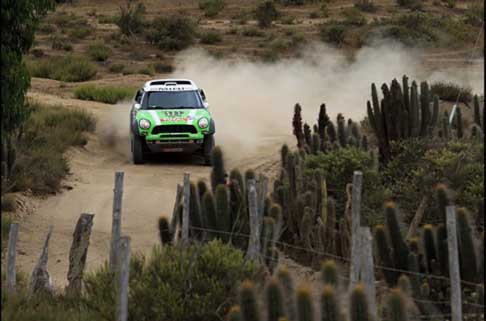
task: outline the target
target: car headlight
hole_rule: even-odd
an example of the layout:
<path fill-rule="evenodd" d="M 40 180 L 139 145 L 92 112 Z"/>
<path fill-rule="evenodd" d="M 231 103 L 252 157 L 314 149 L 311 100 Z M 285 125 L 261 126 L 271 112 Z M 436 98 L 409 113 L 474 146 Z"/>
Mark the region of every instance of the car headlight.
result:
<path fill-rule="evenodd" d="M 149 121 L 146 119 L 141 119 L 139 122 L 139 126 L 143 129 L 147 129 L 151 127 L 150 121 Z"/>
<path fill-rule="evenodd" d="M 209 122 L 207 118 L 200 118 L 198 122 L 198 126 L 202 129 L 204 129 L 208 127 L 209 126 Z"/>

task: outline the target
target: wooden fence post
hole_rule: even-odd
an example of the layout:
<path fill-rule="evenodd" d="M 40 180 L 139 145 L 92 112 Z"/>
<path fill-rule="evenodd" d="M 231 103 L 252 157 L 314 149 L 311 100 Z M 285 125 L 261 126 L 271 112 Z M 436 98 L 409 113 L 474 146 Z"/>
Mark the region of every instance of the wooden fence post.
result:
<path fill-rule="evenodd" d="M 190 176 L 189 172 L 184 174 L 183 183 L 183 201 L 182 224 L 182 229 L 181 233 L 182 243 L 183 246 L 187 246 L 189 243 L 189 221 L 190 199 Z"/>
<path fill-rule="evenodd" d="M 122 202 L 123 190 L 124 172 L 115 172 L 114 198 L 113 202 L 112 225 L 112 229 L 110 249 L 109 266 L 111 272 L 115 272 L 117 266 L 118 256 L 119 255 L 118 246 L 119 240 L 121 236 L 121 220 Z"/>
<path fill-rule="evenodd" d="M 260 255 L 260 233 L 259 235 L 260 228 L 260 224 L 259 213 L 257 205 L 257 200 L 256 183 L 254 179 L 249 179 L 247 183 L 248 195 L 249 212 L 250 220 L 250 234 L 249 243 L 246 255 L 246 259 L 251 260 L 257 261 L 259 262 L 261 258 Z"/>
<path fill-rule="evenodd" d="M 130 239 L 127 235 L 120 238 L 119 247 L 119 258 L 118 277 L 119 275 L 118 284 L 118 291 L 117 314 L 116 321 L 127 321 L 128 315 L 128 300 L 129 280 L 130 254 Z"/>
<path fill-rule="evenodd" d="M 41 254 L 37 263 L 32 273 L 31 278 L 30 289 L 31 287 L 32 292 L 43 291 L 45 290 L 51 293 L 52 289 L 52 282 L 49 274 L 47 269 L 48 257 L 48 248 L 49 242 L 52 232 L 53 227 L 49 225 L 49 227 L 45 242 L 44 243 Z"/>
<path fill-rule="evenodd" d="M 10 226 L 9 236 L 8 243 L 7 266 L 7 273 L 6 277 L 7 289 L 10 292 L 15 292 L 16 282 L 16 248 L 18 236 L 19 227 L 18 223 L 12 223 Z"/>
<path fill-rule="evenodd" d="M 360 276 L 362 281 L 365 285 L 366 292 L 368 297 L 368 301 L 370 309 L 370 313 L 372 314 L 374 320 L 377 320 L 376 295 L 374 267 L 373 251 L 372 238 L 371 231 L 369 227 L 360 227 L 361 245 L 361 257 Z"/>
<path fill-rule="evenodd" d="M 362 171 L 354 171 L 353 177 L 352 194 L 351 215 L 352 213 L 352 225 L 351 238 L 352 242 L 351 255 L 350 282 L 351 290 L 356 285 L 359 279 L 360 254 L 362 253 L 361 245 L 360 228 L 360 216 L 361 200 L 362 178 Z"/>
<path fill-rule="evenodd" d="M 180 219 L 179 214 L 179 207 L 181 203 L 183 191 L 183 186 L 182 188 L 181 184 L 177 184 L 177 188 L 176 199 L 174 205 L 172 216 L 170 224 L 170 230 L 173 235 L 172 244 L 176 245 L 177 239 L 177 227 L 179 223 Z"/>
<path fill-rule="evenodd" d="M 67 293 L 78 294 L 81 292 L 82 284 L 82 279 L 86 262 L 90 236 L 93 222 L 94 214 L 84 213 L 80 215 L 73 234 L 73 241 L 70 249 L 69 258 L 69 268 L 67 277 L 68 281 L 68 285 L 66 289 Z"/>
<path fill-rule="evenodd" d="M 455 206 L 446 206 L 446 217 L 447 229 L 448 243 L 449 265 L 451 288 L 451 316 L 452 321 L 462 321 L 462 306 L 460 276 L 459 264 L 458 247 L 456 223 L 456 213 Z"/>

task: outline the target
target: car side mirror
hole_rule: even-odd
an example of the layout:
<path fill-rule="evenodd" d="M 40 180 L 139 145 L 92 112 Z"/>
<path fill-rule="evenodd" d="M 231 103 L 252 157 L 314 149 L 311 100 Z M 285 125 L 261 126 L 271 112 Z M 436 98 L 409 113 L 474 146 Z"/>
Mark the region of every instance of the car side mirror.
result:
<path fill-rule="evenodd" d="M 132 106 L 136 109 L 140 109 L 141 108 L 141 104 L 140 103 L 136 103 Z"/>
<path fill-rule="evenodd" d="M 206 102 L 206 96 L 203 90 L 201 88 L 199 91 L 201 96 L 204 102 L 205 100 Z"/>

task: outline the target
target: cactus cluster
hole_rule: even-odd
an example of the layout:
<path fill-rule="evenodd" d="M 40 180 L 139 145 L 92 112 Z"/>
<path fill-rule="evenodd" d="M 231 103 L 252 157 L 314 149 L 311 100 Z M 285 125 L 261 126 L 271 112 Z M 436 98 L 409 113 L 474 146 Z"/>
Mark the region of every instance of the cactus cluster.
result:
<path fill-rule="evenodd" d="M 358 124 L 351 119 L 346 120 L 342 114 L 338 114 L 336 120 L 336 125 L 333 124 L 327 114 L 325 104 L 321 104 L 317 121 L 312 127 L 308 124 L 303 122 L 302 117 L 302 107 L 297 103 L 294 108 L 294 114 L 292 123 L 294 136 L 296 137 L 298 149 L 304 151 L 308 154 L 316 154 L 341 147 L 343 148 L 351 146 L 367 150 L 368 146 L 368 140 L 366 136 L 361 134 Z"/>
<path fill-rule="evenodd" d="M 16 150 L 14 145 L 12 142 L 11 137 L 2 137 L 1 148 L 1 187 L 2 193 L 8 192 L 11 188 L 11 177 L 15 167 L 16 157 Z"/>
<path fill-rule="evenodd" d="M 326 182 L 318 171 L 310 180 L 304 178 L 304 162 L 306 154 L 299 151 L 293 152 L 289 150 L 288 146 L 284 145 L 281 150 L 281 158 L 282 167 L 280 175 L 274 182 L 274 188 L 271 197 L 273 201 L 281 206 L 283 222 L 287 228 L 280 237 L 284 242 L 304 247 L 315 252 L 338 254 L 344 257 L 349 255 L 350 229 L 350 219 L 349 214 L 337 215 L 335 201 L 328 194 Z M 305 261 L 320 259 L 310 252 L 305 254 L 301 252 L 297 255 Z"/>
<path fill-rule="evenodd" d="M 408 288 L 412 297 L 418 299 L 417 306 L 421 313 L 425 315 L 431 315 L 444 312 L 448 307 L 436 306 L 429 301 L 438 301 L 447 299 L 450 285 L 448 281 L 449 275 L 447 232 L 446 226 L 442 223 L 436 226 L 425 224 L 420 230 L 419 236 L 405 241 L 401 231 L 398 219 L 399 215 L 395 203 L 390 202 L 385 205 L 385 225 L 379 225 L 375 227 L 374 232 L 378 265 L 383 266 L 382 273 L 384 278 L 390 287 Z M 484 259 L 481 252 L 483 248 L 476 251 L 476 243 L 474 233 L 469 222 L 467 211 L 460 207 L 457 211 L 457 235 L 459 250 L 461 279 L 468 282 L 482 284 L 484 280 Z M 436 189 L 438 201 L 438 212 L 445 216 L 445 208 L 450 202 L 445 185 L 439 185 Z M 409 285 L 403 285 L 399 277 L 406 271 L 410 271 L 409 278 Z M 469 285 L 462 285 L 466 288 L 465 293 L 471 292 Z M 435 275 L 443 278 L 426 277 L 427 275 Z"/>

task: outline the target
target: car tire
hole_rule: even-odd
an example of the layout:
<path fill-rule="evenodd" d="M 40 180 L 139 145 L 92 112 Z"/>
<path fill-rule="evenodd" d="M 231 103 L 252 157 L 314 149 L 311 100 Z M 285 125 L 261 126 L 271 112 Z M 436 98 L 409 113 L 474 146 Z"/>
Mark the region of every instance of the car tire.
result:
<path fill-rule="evenodd" d="M 145 162 L 144 158 L 143 147 L 141 139 L 139 137 L 135 136 L 136 137 L 133 137 L 131 141 L 132 157 L 133 163 L 137 165 L 139 164 L 143 164 Z"/>
<path fill-rule="evenodd" d="M 211 157 L 212 151 L 214 147 L 215 142 L 213 134 L 212 134 L 205 136 L 203 144 L 203 151 L 204 165 L 208 166 L 212 165 L 212 161 Z"/>

